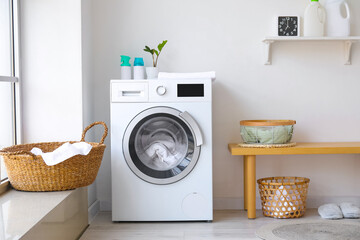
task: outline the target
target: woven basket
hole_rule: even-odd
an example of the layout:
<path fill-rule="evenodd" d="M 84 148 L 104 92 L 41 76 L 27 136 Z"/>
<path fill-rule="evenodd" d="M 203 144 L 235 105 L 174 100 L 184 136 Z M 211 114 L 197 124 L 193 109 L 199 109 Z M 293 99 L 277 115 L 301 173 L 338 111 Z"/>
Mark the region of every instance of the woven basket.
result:
<path fill-rule="evenodd" d="M 262 207 L 263 214 L 268 217 L 279 218 L 298 218 L 303 216 L 306 210 L 306 201 L 309 183 L 310 179 L 302 177 L 271 177 L 259 179 L 257 182 L 259 185 L 259 190 L 261 199 Z"/>
<path fill-rule="evenodd" d="M 73 189 L 90 185 L 96 178 L 102 159 L 104 151 L 106 146 L 103 144 L 108 132 L 108 128 L 104 122 L 94 122 L 84 129 L 82 135 L 81 142 L 85 141 L 86 132 L 95 125 L 101 124 L 104 128 L 104 133 L 99 143 L 87 142 L 92 145 L 92 149 L 88 155 L 77 155 L 66 160 L 56 165 L 52 166 L 46 165 L 41 156 L 37 156 L 29 152 L 35 147 L 39 148 L 44 152 L 52 152 L 66 142 L 51 142 L 17 145 L 2 149 L 0 153 L 4 158 L 5 165 L 7 170 L 9 180 L 11 184 L 15 189 L 25 191 L 59 191 Z M 75 143 L 74 141 L 69 143 Z"/>
<path fill-rule="evenodd" d="M 293 133 L 294 125 L 297 122 L 293 120 L 241 120 L 240 123 L 240 133 L 244 143 L 249 144 L 258 144 L 256 145 L 265 144 L 265 145 L 272 144 L 286 144 L 290 143 Z"/>

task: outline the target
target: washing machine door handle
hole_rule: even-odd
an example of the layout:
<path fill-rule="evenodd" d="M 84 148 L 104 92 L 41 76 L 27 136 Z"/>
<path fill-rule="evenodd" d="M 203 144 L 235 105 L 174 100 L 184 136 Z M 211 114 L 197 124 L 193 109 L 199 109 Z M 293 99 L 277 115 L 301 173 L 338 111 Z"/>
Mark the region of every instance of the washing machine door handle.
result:
<path fill-rule="evenodd" d="M 185 111 L 179 114 L 179 115 L 191 128 L 194 132 L 196 142 L 196 146 L 201 146 L 203 143 L 203 139 L 202 134 L 198 125 L 194 119 L 191 116 L 188 112 Z"/>

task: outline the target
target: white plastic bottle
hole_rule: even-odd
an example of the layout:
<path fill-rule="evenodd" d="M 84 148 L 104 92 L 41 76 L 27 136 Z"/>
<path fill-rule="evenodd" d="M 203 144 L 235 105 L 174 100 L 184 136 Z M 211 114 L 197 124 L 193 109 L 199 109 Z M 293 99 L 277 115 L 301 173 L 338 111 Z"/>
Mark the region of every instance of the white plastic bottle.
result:
<path fill-rule="evenodd" d="M 311 2 L 307 7 L 305 11 L 304 18 L 304 36 L 309 37 L 320 37 L 325 35 L 325 28 L 326 14 L 325 10 L 320 4 L 317 0 L 311 0 Z"/>
<path fill-rule="evenodd" d="M 120 79 L 131 79 L 131 74 L 132 76 L 131 66 L 129 62 L 130 61 L 130 57 L 123 55 L 121 55 L 121 62 L 122 62 L 120 66 L 121 66 L 120 73 Z"/>
<path fill-rule="evenodd" d="M 325 4 L 325 8 L 327 17 L 326 20 L 326 30 L 327 36 L 334 37 L 350 36 L 350 12 L 349 7 L 345 0 L 327 0 Z M 342 16 L 342 10 L 343 6 L 346 12 L 346 16 Z"/>
<path fill-rule="evenodd" d="M 133 73 L 134 75 L 134 79 L 145 79 L 145 70 L 143 58 L 135 58 L 134 63 Z"/>

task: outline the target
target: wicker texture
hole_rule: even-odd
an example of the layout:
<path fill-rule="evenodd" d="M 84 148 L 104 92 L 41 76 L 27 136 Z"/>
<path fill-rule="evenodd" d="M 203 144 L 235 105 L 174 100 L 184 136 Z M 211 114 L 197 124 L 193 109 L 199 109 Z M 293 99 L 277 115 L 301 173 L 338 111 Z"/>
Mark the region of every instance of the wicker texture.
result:
<path fill-rule="evenodd" d="M 93 146 L 90 152 L 87 156 L 77 155 L 66 160 L 56 165 L 52 166 L 46 165 L 41 156 L 36 156 L 30 152 L 34 147 L 38 147 L 44 152 L 52 152 L 66 142 L 51 142 L 17 145 L 2 149 L 0 153 L 4 158 L 9 180 L 11 184 L 15 189 L 25 191 L 59 191 L 73 189 L 90 185 L 96 178 L 102 159 L 104 151 L 106 146 L 103 144 L 108 132 L 108 128 L 104 122 L 94 122 L 83 130 L 81 141 L 84 142 L 86 133 L 89 129 L 96 125 L 103 125 L 104 129 L 104 133 L 99 143 L 87 142 Z"/>
<path fill-rule="evenodd" d="M 250 144 L 242 143 L 238 144 L 239 147 L 250 148 L 283 148 L 292 147 L 296 146 L 296 143 L 294 142 L 290 143 L 284 144 Z"/>
<path fill-rule="evenodd" d="M 240 125 L 247 126 L 279 126 L 288 125 L 292 125 L 296 124 L 296 121 L 294 120 L 242 120 L 241 122 L 240 120 Z"/>
<path fill-rule="evenodd" d="M 301 217 L 305 214 L 306 208 L 306 201 L 308 189 L 310 179 L 301 177 L 271 177 L 269 178 L 263 178 L 258 180 L 259 188 L 260 195 L 262 204 L 262 209 L 264 216 L 276 218 L 297 218 Z"/>
<path fill-rule="evenodd" d="M 244 143 L 249 144 L 255 144 L 259 145 L 262 144 L 267 145 L 282 144 L 286 144 L 290 143 L 293 133 L 294 125 L 297 122 L 293 120 L 241 120 L 240 123 L 240 133 Z"/>

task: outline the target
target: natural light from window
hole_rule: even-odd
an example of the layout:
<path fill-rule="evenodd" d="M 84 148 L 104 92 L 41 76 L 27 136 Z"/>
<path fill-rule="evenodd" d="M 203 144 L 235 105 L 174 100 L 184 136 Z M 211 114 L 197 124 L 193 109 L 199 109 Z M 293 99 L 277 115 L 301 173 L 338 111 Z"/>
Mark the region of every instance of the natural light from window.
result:
<path fill-rule="evenodd" d="M 15 144 L 15 103 L 14 105 L 15 83 L 18 80 L 15 78 L 14 57 L 14 47 L 13 26 L 12 13 L 13 1 L 9 0 L 0 0 L 0 149 Z M 1 162 L 0 181 L 6 177 L 6 172 L 2 158 L 0 157 Z"/>
<path fill-rule="evenodd" d="M 13 136 L 13 122 L 12 93 L 12 83 L 2 82 L 0 82 L 0 111 L 1 115 L 0 120 L 0 150 L 4 147 L 13 145 L 14 141 Z M 5 168 L 3 165 L 3 161 L 0 162 L 2 162 L 1 171 L 1 179 L 5 177 L 6 173 Z"/>

